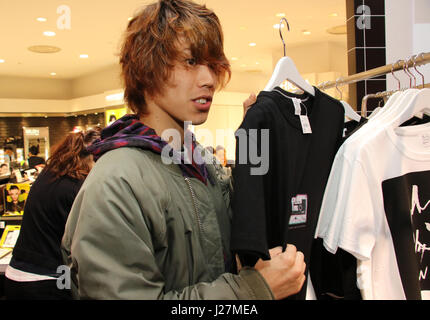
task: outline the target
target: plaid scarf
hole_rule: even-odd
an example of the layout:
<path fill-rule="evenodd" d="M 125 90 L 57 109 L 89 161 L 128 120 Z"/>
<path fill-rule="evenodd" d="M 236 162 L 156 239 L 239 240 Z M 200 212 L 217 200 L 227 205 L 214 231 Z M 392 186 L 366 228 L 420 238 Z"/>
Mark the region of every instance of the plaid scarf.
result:
<path fill-rule="evenodd" d="M 179 152 L 174 150 L 169 144 L 156 134 L 154 130 L 144 125 L 139 119 L 137 115 L 126 115 L 115 122 L 111 125 L 102 130 L 101 137 L 86 149 L 94 156 L 95 162 L 106 153 L 112 150 L 124 147 L 136 147 L 146 150 L 150 150 L 155 153 L 161 155 L 164 148 L 168 151 L 169 157 L 176 164 L 178 164 L 184 177 L 191 178 L 196 178 L 207 185 L 207 181 L 209 177 L 207 169 L 199 152 L 194 152 L 198 147 L 194 135 L 189 131 L 185 132 L 185 140 L 192 139 L 190 154 L 195 156 L 187 157 L 188 161 L 185 160 L 185 152 Z M 194 157 L 200 157 L 195 162 Z"/>

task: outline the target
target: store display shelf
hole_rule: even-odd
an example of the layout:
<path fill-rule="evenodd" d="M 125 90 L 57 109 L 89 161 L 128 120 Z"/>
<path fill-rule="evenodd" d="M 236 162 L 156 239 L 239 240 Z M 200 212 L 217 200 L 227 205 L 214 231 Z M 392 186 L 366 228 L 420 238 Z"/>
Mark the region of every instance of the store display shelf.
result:
<path fill-rule="evenodd" d="M 4 216 L 0 217 L 0 221 L 21 221 L 23 218 L 22 214 L 21 216 Z"/>

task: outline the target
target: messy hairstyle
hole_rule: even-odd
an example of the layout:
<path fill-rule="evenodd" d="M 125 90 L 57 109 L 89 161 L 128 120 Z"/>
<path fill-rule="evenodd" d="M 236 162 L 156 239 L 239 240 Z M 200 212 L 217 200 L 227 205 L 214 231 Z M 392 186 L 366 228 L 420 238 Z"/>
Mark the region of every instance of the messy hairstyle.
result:
<path fill-rule="evenodd" d="M 101 128 L 97 128 L 82 132 L 73 132 L 69 134 L 58 144 L 54 148 L 51 156 L 47 161 L 47 166 L 43 169 L 50 172 L 57 178 L 64 176 L 68 176 L 75 179 L 82 180 L 86 178 L 92 168 L 91 164 L 92 158 L 87 150 L 87 147 L 100 137 Z"/>
<path fill-rule="evenodd" d="M 217 89 L 224 87 L 231 76 L 230 65 L 224 53 L 223 42 L 223 34 L 220 22 L 214 12 L 203 6 L 187 0 L 161 0 L 147 6 L 129 22 L 128 27 L 125 33 L 120 55 L 120 61 L 125 89 L 124 97 L 130 107 L 136 114 L 141 115 L 145 113 L 145 101 L 144 92 L 150 96 L 160 94 L 176 62 L 185 60 L 183 53 L 179 50 L 178 45 L 181 38 L 186 40 L 191 52 L 192 57 L 198 65 L 206 65 L 214 72 L 217 82 Z"/>

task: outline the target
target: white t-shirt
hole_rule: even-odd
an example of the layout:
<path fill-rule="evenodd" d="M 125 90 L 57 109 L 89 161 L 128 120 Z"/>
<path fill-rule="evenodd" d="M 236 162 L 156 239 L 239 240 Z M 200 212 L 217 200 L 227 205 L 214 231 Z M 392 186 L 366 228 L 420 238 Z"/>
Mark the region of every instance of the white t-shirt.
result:
<path fill-rule="evenodd" d="M 328 183 L 315 236 L 324 239 L 324 245 L 328 251 L 335 253 L 339 247 L 355 256 L 359 261 L 357 270 L 358 284 L 365 300 L 383 300 L 430 299 L 430 273 L 428 269 L 430 260 L 430 190 L 430 125 L 378 130 L 365 143 L 359 144 L 356 139 L 353 152 L 348 147 L 342 148 L 336 157 Z"/>

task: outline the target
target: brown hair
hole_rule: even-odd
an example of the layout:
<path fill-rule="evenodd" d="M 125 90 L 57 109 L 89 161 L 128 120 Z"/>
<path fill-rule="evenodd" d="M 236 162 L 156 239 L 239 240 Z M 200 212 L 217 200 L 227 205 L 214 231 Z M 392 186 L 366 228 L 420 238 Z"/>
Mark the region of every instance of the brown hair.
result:
<path fill-rule="evenodd" d="M 50 172 L 57 178 L 64 176 L 68 176 L 75 179 L 82 180 L 88 175 L 92 167 L 91 162 L 92 162 L 92 158 L 86 148 L 97 139 L 100 137 L 101 128 L 96 128 L 84 132 L 70 133 L 58 144 L 54 147 L 51 156 L 47 161 L 47 166 L 43 169 Z"/>
<path fill-rule="evenodd" d="M 223 34 L 220 22 L 214 12 L 203 6 L 187 0 L 161 0 L 148 6 L 130 21 L 126 32 L 120 55 L 120 60 L 125 89 L 124 97 L 133 111 L 139 115 L 144 114 L 145 101 L 144 92 L 151 96 L 161 93 L 164 83 L 168 80 L 175 63 L 183 58 L 183 52 L 179 52 L 178 43 L 181 37 L 187 41 L 193 58 L 197 64 L 205 64 L 215 73 L 217 80 L 217 89 L 225 86 L 231 76 L 230 65 L 224 53 L 223 42 Z"/>

